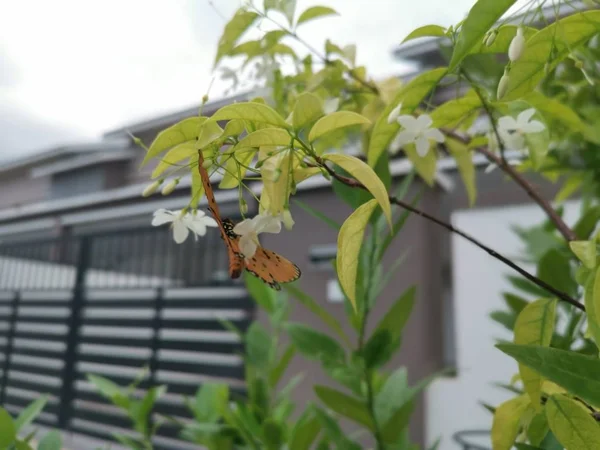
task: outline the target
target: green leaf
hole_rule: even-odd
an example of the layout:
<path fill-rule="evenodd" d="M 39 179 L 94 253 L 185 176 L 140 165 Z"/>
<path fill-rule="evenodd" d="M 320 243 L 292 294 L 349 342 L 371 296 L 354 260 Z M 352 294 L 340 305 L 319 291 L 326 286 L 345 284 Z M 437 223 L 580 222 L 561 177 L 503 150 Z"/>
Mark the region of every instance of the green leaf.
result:
<path fill-rule="evenodd" d="M 413 308 L 415 300 L 416 287 L 412 286 L 402 293 L 401 295 L 394 303 L 383 317 L 375 330 L 386 330 L 390 332 L 394 340 L 401 336 L 403 329 L 409 318 Z"/>
<path fill-rule="evenodd" d="M 257 322 L 253 322 L 250 326 L 245 337 L 247 355 L 246 355 L 248 363 L 259 369 L 265 369 L 270 366 L 273 340 L 271 336 L 261 324 Z"/>
<path fill-rule="evenodd" d="M 346 294 L 354 310 L 357 311 L 356 299 L 358 264 L 360 251 L 366 226 L 373 211 L 377 204 L 376 200 L 371 200 L 361 206 L 353 212 L 343 224 L 338 236 L 336 262 L 336 266 L 340 285 Z"/>
<path fill-rule="evenodd" d="M 217 121 L 211 118 L 200 125 L 198 136 L 196 142 L 196 146 L 198 149 L 202 149 L 215 141 L 223 135 L 223 130 L 217 122 Z"/>
<path fill-rule="evenodd" d="M 318 398 L 329 408 L 335 412 L 351 420 L 367 427 L 368 429 L 373 430 L 374 428 L 373 422 L 365 403 L 357 398 L 351 397 L 337 390 L 325 386 L 315 385 L 314 390 Z"/>
<path fill-rule="evenodd" d="M 314 314 L 333 331 L 346 343 L 350 346 L 350 342 L 338 320 L 318 303 L 316 300 L 305 292 L 294 285 L 288 284 L 283 287 L 305 307 Z"/>
<path fill-rule="evenodd" d="M 503 293 L 503 297 L 508 307 L 510 308 L 512 312 L 518 315 L 525 307 L 529 302 L 522 298 L 514 294 L 510 293 Z"/>
<path fill-rule="evenodd" d="M 591 235 L 595 229 L 597 224 L 600 219 L 600 206 L 596 206 L 588 209 L 575 225 L 573 230 L 578 238 L 578 239 L 582 240 L 589 239 Z"/>
<path fill-rule="evenodd" d="M 448 138 L 445 143 L 448 150 L 456 162 L 469 200 L 469 206 L 473 206 L 475 202 L 477 194 L 475 180 L 475 171 L 472 152 L 466 145 L 454 139 Z"/>
<path fill-rule="evenodd" d="M 238 149 L 266 146 L 290 146 L 292 139 L 289 133 L 285 129 L 279 128 L 263 128 L 249 134 L 237 143 L 234 151 Z"/>
<path fill-rule="evenodd" d="M 406 156 L 412 164 L 415 170 L 430 187 L 433 187 L 437 170 L 437 156 L 435 151 L 430 151 L 423 157 L 417 154 L 415 144 L 408 144 L 402 148 Z"/>
<path fill-rule="evenodd" d="M 253 12 L 242 9 L 238 9 L 234 16 L 225 26 L 222 34 L 220 38 L 213 68 L 217 66 L 218 62 L 226 55 L 233 50 L 241 36 L 243 35 L 259 16 L 258 14 Z"/>
<path fill-rule="evenodd" d="M 4 449 L 8 447 L 15 439 L 17 437 L 15 424 L 10 414 L 4 409 L 0 407 L 0 448 Z"/>
<path fill-rule="evenodd" d="M 459 34 L 456 41 L 449 66 L 449 71 L 457 67 L 474 46 L 480 43 L 484 36 L 488 31 L 517 0 L 478 0 L 469 12 L 467 17 L 461 26 Z"/>
<path fill-rule="evenodd" d="M 506 279 L 516 288 L 533 295 L 540 297 L 544 297 L 548 295 L 547 291 L 546 291 L 530 281 L 519 276 L 506 275 Z"/>
<path fill-rule="evenodd" d="M 524 39 L 527 40 L 539 31 L 535 28 L 520 24 L 519 26 L 514 25 L 503 25 L 496 29 L 496 36 L 492 44 L 488 46 L 485 38 L 481 40 L 479 45 L 475 45 L 470 51 L 469 54 L 485 53 L 500 53 L 507 54 L 511 41 L 515 37 L 518 27 L 522 27 Z"/>
<path fill-rule="evenodd" d="M 532 163 L 534 169 L 537 170 L 541 169 L 548 153 L 550 145 L 550 137 L 549 128 L 546 124 L 544 130 L 534 133 L 527 133 L 524 137 Z M 545 121 L 538 112 L 531 117 L 541 122 Z"/>
<path fill-rule="evenodd" d="M 309 205 L 303 202 L 298 200 L 293 200 L 297 205 L 305 211 L 315 217 L 321 220 L 331 228 L 337 231 L 339 231 L 341 227 L 336 221 L 327 216 L 323 213 L 315 209 Z"/>
<path fill-rule="evenodd" d="M 289 450 L 309 450 L 312 444 L 315 440 L 321 429 L 321 423 L 318 418 L 314 413 L 313 408 L 308 407 L 296 422 L 291 431 L 289 443 Z"/>
<path fill-rule="evenodd" d="M 262 424 L 262 432 L 263 440 L 265 444 L 267 450 L 279 450 L 283 442 L 283 431 L 280 425 L 274 420 L 268 417 Z"/>
<path fill-rule="evenodd" d="M 581 186 L 584 180 L 578 174 L 573 176 L 568 177 L 561 188 L 557 193 L 553 201 L 557 203 L 562 203 L 573 195 Z"/>
<path fill-rule="evenodd" d="M 567 293 L 571 294 L 575 292 L 577 288 L 577 285 L 572 276 L 569 260 L 564 254 L 555 249 L 550 250 L 543 256 L 538 265 L 537 277 L 539 278 L 555 288 Z"/>
<path fill-rule="evenodd" d="M 329 114 L 319 119 L 311 129 L 308 138 L 309 142 L 313 142 L 322 136 L 332 131 L 342 128 L 355 125 L 370 124 L 370 120 L 363 116 L 357 113 L 349 111 L 338 111 Z"/>
<path fill-rule="evenodd" d="M 533 417 L 526 430 L 527 436 L 532 445 L 540 445 L 546 436 L 549 430 L 548 424 L 544 410 L 542 410 Z"/>
<path fill-rule="evenodd" d="M 87 376 L 89 382 L 91 382 L 102 395 L 107 398 L 112 400 L 114 398 L 118 396 L 122 396 L 123 392 L 119 386 L 113 382 L 103 377 L 97 375 L 89 374 Z"/>
<path fill-rule="evenodd" d="M 17 433 L 27 426 L 32 423 L 41 412 L 47 403 L 49 399 L 49 395 L 43 395 L 29 404 L 26 408 L 21 411 L 19 415 L 14 422 L 15 428 Z"/>
<path fill-rule="evenodd" d="M 216 422 L 223 414 L 227 406 L 229 399 L 229 387 L 226 383 L 205 382 L 198 389 L 193 404 L 191 404 L 191 411 L 198 422 Z"/>
<path fill-rule="evenodd" d="M 269 381 L 270 387 L 274 389 L 278 384 L 296 353 L 296 349 L 294 345 L 289 345 L 275 366 L 274 366 L 269 375 Z"/>
<path fill-rule="evenodd" d="M 527 305 L 519 315 L 516 321 L 515 328 L 515 344 L 522 345 L 528 345 L 549 346 L 553 334 L 556 316 L 556 308 L 557 300 L 543 299 L 539 299 Z M 542 377 L 537 372 L 520 363 L 519 370 L 525 390 L 529 396 L 533 406 L 537 411 L 541 410 Z"/>
<path fill-rule="evenodd" d="M 244 273 L 244 281 L 248 292 L 254 301 L 268 313 L 271 315 L 275 310 L 275 306 L 277 299 L 275 291 L 269 287 L 261 280 L 247 272 Z"/>
<path fill-rule="evenodd" d="M 600 11 L 585 11 L 570 15 L 551 24 L 544 28 L 527 40 L 522 54 L 518 61 L 512 63 L 506 93 L 502 99 L 506 101 L 517 99 L 534 91 L 540 81 L 545 75 L 545 67 L 548 62 L 550 71 L 563 59 L 577 47 L 585 42 L 598 32 L 598 27 L 600 23 Z"/>
<path fill-rule="evenodd" d="M 338 342 L 326 334 L 322 333 L 302 324 L 294 323 L 288 323 L 285 328 L 290 337 L 291 341 L 302 354 L 311 359 L 319 360 L 328 365 L 336 365 L 343 364 L 345 360 L 345 352 Z"/>
<path fill-rule="evenodd" d="M 183 160 L 191 157 L 198 152 L 197 151 L 195 141 L 188 141 L 174 147 L 168 151 L 166 155 L 161 159 L 152 173 L 152 177 L 153 179 L 158 177 L 168 169 L 172 168 Z"/>
<path fill-rule="evenodd" d="M 14 449 L 17 450 L 33 450 L 33 448 L 25 441 L 17 440 L 16 442 L 15 440 Z"/>
<path fill-rule="evenodd" d="M 371 135 L 367 157 L 369 166 L 374 167 L 382 153 L 385 151 L 391 141 L 398 132 L 400 128 L 399 124 L 395 122 L 388 124 L 387 120 L 390 113 L 398 104 L 402 103 L 402 112 L 405 114 L 411 114 L 419 105 L 427 95 L 439 82 L 447 74 L 447 68 L 443 67 L 428 71 L 417 76 L 405 85 L 398 93 L 392 102 L 388 104 L 374 125 Z"/>
<path fill-rule="evenodd" d="M 37 447 L 37 450 L 61 450 L 62 446 L 62 441 L 60 433 L 57 431 L 51 431 L 43 437 L 40 441 Z"/>
<path fill-rule="evenodd" d="M 149 417 L 157 400 L 165 394 L 167 390 L 167 386 L 163 385 L 161 386 L 155 386 L 150 388 L 146 393 L 138 408 L 136 408 L 132 415 L 137 425 L 139 425 L 140 429 L 145 430 L 149 422 Z"/>
<path fill-rule="evenodd" d="M 585 124 L 575 111 L 565 104 L 553 98 L 547 97 L 538 91 L 534 91 L 525 96 L 523 100 L 535 108 L 547 120 L 555 120 L 563 123 L 564 126 L 568 127 L 571 132 L 583 132 L 585 128 Z"/>
<path fill-rule="evenodd" d="M 373 196 L 377 201 L 381 207 L 389 225 L 392 230 L 391 210 L 391 206 L 388 193 L 383 182 L 377 175 L 372 168 L 358 158 L 349 155 L 341 154 L 328 154 L 322 158 L 334 163 L 349 173 L 364 186 Z"/>
<path fill-rule="evenodd" d="M 438 25 L 426 25 L 417 28 L 411 32 L 405 37 L 401 43 L 404 43 L 410 40 L 423 37 L 441 37 L 446 36 L 446 29 Z"/>
<path fill-rule="evenodd" d="M 600 371 L 600 362 L 598 358 L 558 349 L 536 346 L 524 346 L 504 343 L 495 345 L 500 350 L 514 358 L 519 362 L 535 370 L 549 380 L 564 388 L 570 392 L 597 407 L 600 406 L 600 379 L 598 375 Z"/>
<path fill-rule="evenodd" d="M 315 121 L 324 115 L 323 108 L 323 104 L 321 99 L 315 95 L 309 92 L 305 92 L 298 96 L 293 112 L 292 121 L 295 129 L 299 129 Z"/>
<path fill-rule="evenodd" d="M 190 164 L 193 169 L 191 171 L 191 199 L 191 206 L 196 208 L 204 193 L 204 186 L 198 170 L 199 160 L 199 154 L 196 152 L 190 159 Z"/>
<path fill-rule="evenodd" d="M 160 132 L 156 137 L 150 146 L 141 164 L 142 167 L 153 158 L 162 152 L 175 146 L 187 142 L 194 143 L 199 133 L 200 125 L 208 119 L 204 117 L 195 116 L 183 120 Z"/>
<path fill-rule="evenodd" d="M 588 281 L 585 287 L 584 301 L 586 309 L 588 324 L 588 329 L 598 346 L 600 346 L 600 268 L 598 268 L 595 273 L 594 277 L 589 277 Z"/>
<path fill-rule="evenodd" d="M 515 314 L 504 311 L 492 311 L 489 316 L 493 320 L 498 323 L 502 325 L 510 331 L 513 331 L 515 324 L 516 318 Z"/>
<path fill-rule="evenodd" d="M 371 369 L 379 367 L 387 363 L 391 357 L 395 348 L 391 331 L 380 329 L 374 332 L 367 342 L 363 351 L 364 353 L 365 365 L 367 369 Z"/>
<path fill-rule="evenodd" d="M 229 120 L 238 119 L 267 124 L 278 126 L 284 128 L 289 128 L 290 126 L 277 112 L 266 104 L 254 102 L 243 102 L 231 104 L 223 107 L 216 112 L 211 118 L 213 120 Z"/>
<path fill-rule="evenodd" d="M 494 415 L 491 434 L 492 441 L 494 450 L 509 450 L 512 448 L 518 432 L 522 414 L 524 413 L 530 401 L 528 395 L 522 395 L 506 401 L 497 407 Z"/>
<path fill-rule="evenodd" d="M 584 265 L 586 267 L 590 269 L 594 269 L 596 265 L 596 257 L 597 253 L 595 241 L 570 241 L 569 246 L 573 252 Z"/>
<path fill-rule="evenodd" d="M 340 15 L 333 9 L 328 7 L 322 6 L 315 6 L 307 9 L 300 15 L 298 19 L 296 24 L 297 26 L 303 23 L 317 18 L 326 16 L 331 15 Z"/>
<path fill-rule="evenodd" d="M 454 127 L 468 115 L 482 106 L 479 96 L 471 89 L 467 94 L 462 97 L 456 99 L 450 100 L 439 106 L 435 110 L 431 112 L 430 116 L 433 121 L 432 127 L 436 128 L 447 127 Z"/>
<path fill-rule="evenodd" d="M 597 449 L 600 442 L 600 427 L 583 405 L 575 401 L 564 395 L 556 394 L 550 397 L 546 404 L 546 414 L 549 426 L 553 433 L 561 444 L 568 450 L 593 450 Z"/>
<path fill-rule="evenodd" d="M 518 450 L 544 450 L 542 448 L 527 444 L 521 443 L 515 443 L 515 448 Z"/>

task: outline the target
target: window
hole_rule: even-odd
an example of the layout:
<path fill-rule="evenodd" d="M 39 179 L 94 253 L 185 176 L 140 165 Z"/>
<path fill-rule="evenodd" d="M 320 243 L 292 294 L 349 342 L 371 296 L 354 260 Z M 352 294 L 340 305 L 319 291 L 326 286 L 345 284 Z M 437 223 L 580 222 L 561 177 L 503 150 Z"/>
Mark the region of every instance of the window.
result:
<path fill-rule="evenodd" d="M 105 167 L 99 166 L 94 166 L 90 167 L 82 168 L 73 171 L 63 172 L 53 175 L 51 187 L 51 199 L 56 199 L 69 197 L 77 195 L 93 193 L 103 190 L 105 187 L 106 176 Z"/>

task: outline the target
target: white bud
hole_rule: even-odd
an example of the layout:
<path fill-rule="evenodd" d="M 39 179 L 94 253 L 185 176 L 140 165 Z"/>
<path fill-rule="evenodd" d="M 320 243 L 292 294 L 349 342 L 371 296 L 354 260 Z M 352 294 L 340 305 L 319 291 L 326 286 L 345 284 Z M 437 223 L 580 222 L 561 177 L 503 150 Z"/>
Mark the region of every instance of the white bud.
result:
<path fill-rule="evenodd" d="M 525 40 L 522 27 L 518 27 L 517 32 L 515 36 L 512 40 L 509 46 L 508 53 L 509 58 L 511 62 L 517 61 L 521 56 L 525 47 Z"/>
<path fill-rule="evenodd" d="M 401 108 L 402 108 L 402 103 L 399 103 L 389 114 L 387 120 L 388 124 L 390 124 L 396 121 L 397 118 L 399 117 Z"/>
<path fill-rule="evenodd" d="M 143 197 L 147 197 L 155 193 L 159 186 L 160 186 L 164 180 L 160 179 L 147 186 L 143 191 L 142 194 Z"/>
<path fill-rule="evenodd" d="M 174 180 L 173 180 L 164 186 L 161 192 L 161 194 L 165 196 L 171 194 L 179 183 L 179 178 L 178 178 Z"/>
<path fill-rule="evenodd" d="M 485 41 L 484 41 L 486 46 L 489 47 L 493 44 L 496 38 L 497 34 L 497 30 L 494 30 L 490 32 L 489 33 L 485 39 Z"/>
<path fill-rule="evenodd" d="M 291 215 L 291 213 L 288 209 L 284 209 L 283 213 L 282 214 L 282 221 L 284 225 L 284 226 L 288 231 L 292 229 L 292 228 L 295 223 Z"/>
<path fill-rule="evenodd" d="M 506 93 L 508 87 L 509 79 L 509 75 L 505 72 L 503 76 L 501 78 L 498 84 L 497 91 L 497 99 L 501 99 Z"/>

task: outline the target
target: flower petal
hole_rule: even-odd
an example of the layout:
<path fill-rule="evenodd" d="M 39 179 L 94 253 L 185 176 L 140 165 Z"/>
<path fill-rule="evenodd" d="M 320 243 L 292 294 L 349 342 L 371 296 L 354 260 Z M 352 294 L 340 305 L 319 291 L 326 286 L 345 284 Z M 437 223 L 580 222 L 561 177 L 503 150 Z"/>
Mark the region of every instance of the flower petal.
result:
<path fill-rule="evenodd" d="M 173 222 L 173 237 L 176 243 L 179 244 L 183 243 L 187 238 L 189 234 L 189 230 L 182 220 L 177 220 Z"/>
<path fill-rule="evenodd" d="M 509 116 L 502 116 L 498 121 L 498 129 L 502 131 L 514 131 L 518 129 L 519 127 L 516 121 L 513 117 Z"/>
<path fill-rule="evenodd" d="M 443 143 L 445 139 L 444 135 L 439 129 L 435 128 L 430 128 L 432 129 L 428 129 L 422 134 L 429 139 L 432 139 L 440 143 Z"/>
<path fill-rule="evenodd" d="M 397 122 L 408 131 L 416 131 L 417 127 L 417 120 L 414 116 L 410 115 L 402 115 L 397 118 Z"/>
<path fill-rule="evenodd" d="M 523 127 L 523 132 L 528 133 L 534 133 L 543 131 L 546 127 L 543 123 L 537 120 L 533 120 L 526 124 L 527 125 Z"/>
<path fill-rule="evenodd" d="M 257 245 L 251 235 L 245 235 L 240 238 L 239 243 L 240 250 L 246 259 L 252 258 L 255 254 L 257 249 Z"/>
<path fill-rule="evenodd" d="M 262 233 L 279 233 L 281 230 L 281 220 L 280 218 L 265 214 L 266 215 L 259 215 L 255 217 L 256 221 L 255 229 L 257 234 Z"/>
<path fill-rule="evenodd" d="M 417 127 L 419 131 L 423 132 L 429 128 L 433 123 L 433 121 L 429 115 L 427 114 L 423 114 L 418 117 L 417 117 L 416 121 Z"/>
<path fill-rule="evenodd" d="M 400 115 L 400 111 L 402 107 L 402 103 L 399 103 L 389 114 L 387 119 L 387 123 L 390 124 L 394 122 L 398 119 Z"/>
<path fill-rule="evenodd" d="M 485 168 L 484 173 L 485 174 L 487 174 L 491 172 L 497 168 L 498 167 L 497 164 L 493 163 L 491 163 Z"/>
<path fill-rule="evenodd" d="M 408 130 L 404 130 L 400 132 L 399 132 L 395 139 L 394 140 L 394 144 L 395 144 L 400 147 L 403 147 L 408 144 L 414 142 L 417 136 L 417 133 Z"/>
<path fill-rule="evenodd" d="M 175 220 L 176 216 L 174 213 L 165 209 L 160 209 L 155 211 L 153 215 L 153 219 L 151 223 L 153 226 L 157 226 L 162 225 L 166 223 L 172 222 Z"/>
<path fill-rule="evenodd" d="M 430 147 L 430 143 L 428 139 L 424 136 L 422 135 L 417 138 L 416 143 L 416 148 L 417 154 L 421 157 L 425 157 L 428 152 Z"/>
<path fill-rule="evenodd" d="M 537 111 L 533 108 L 529 108 L 529 109 L 523 111 L 517 116 L 517 120 L 516 121 L 518 125 L 519 128 L 524 128 L 535 113 Z"/>
<path fill-rule="evenodd" d="M 233 232 L 241 236 L 242 236 L 246 235 L 255 231 L 254 224 L 251 219 L 244 219 L 244 220 L 235 225 L 233 229 Z"/>

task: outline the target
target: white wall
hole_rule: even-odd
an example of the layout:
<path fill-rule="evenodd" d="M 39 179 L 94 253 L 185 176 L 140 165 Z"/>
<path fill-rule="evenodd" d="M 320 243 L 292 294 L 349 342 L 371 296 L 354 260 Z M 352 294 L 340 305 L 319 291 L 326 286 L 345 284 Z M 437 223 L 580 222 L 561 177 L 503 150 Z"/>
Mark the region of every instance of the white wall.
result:
<path fill-rule="evenodd" d="M 510 285 L 504 278 L 504 274 L 519 275 L 469 242 L 458 236 L 452 236 L 453 283 L 456 357 L 458 374 L 456 378 L 445 378 L 435 381 L 426 393 L 427 429 L 428 442 L 433 443 L 440 435 L 443 439 L 439 450 L 456 450 L 463 449 L 451 439 L 454 432 L 469 429 L 491 429 L 491 414 L 478 404 L 479 400 L 495 406 L 510 397 L 510 393 L 490 385 L 494 382 L 507 382 L 517 371 L 516 363 L 494 347 L 496 339 L 513 340 L 510 332 L 489 318 L 489 313 L 495 309 L 505 309 L 501 292 L 510 289 Z M 539 224 L 545 217 L 537 205 L 528 205 L 459 211 L 452 215 L 452 223 L 459 228 L 466 231 L 485 244 L 509 257 L 517 255 L 522 247 L 521 242 L 511 229 L 511 225 L 529 226 Z M 565 215 L 567 223 L 571 223 L 578 217 L 578 203 L 566 204 Z M 489 438 L 472 442 L 491 447 Z M 522 267 L 535 274 L 535 267 Z"/>

